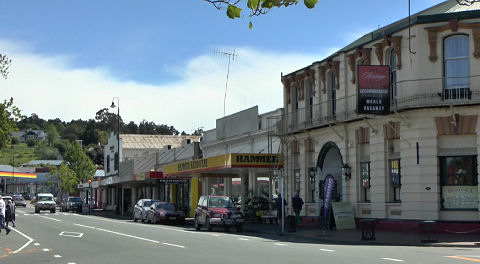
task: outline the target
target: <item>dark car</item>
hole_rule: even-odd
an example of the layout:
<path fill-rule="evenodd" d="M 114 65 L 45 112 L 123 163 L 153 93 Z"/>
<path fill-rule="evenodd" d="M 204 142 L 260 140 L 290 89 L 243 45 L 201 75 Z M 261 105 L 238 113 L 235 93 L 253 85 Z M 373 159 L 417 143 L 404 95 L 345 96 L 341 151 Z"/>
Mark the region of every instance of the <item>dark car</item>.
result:
<path fill-rule="evenodd" d="M 209 231 L 212 229 L 212 226 L 219 226 L 223 227 L 225 231 L 229 231 L 230 227 L 235 227 L 237 232 L 241 232 L 243 229 L 243 225 L 245 221 L 244 216 L 235 206 L 233 201 L 230 197 L 226 196 L 208 196 L 201 196 L 199 200 L 197 208 L 196 208 L 194 217 L 195 229 L 198 230 L 203 226 Z"/>
<path fill-rule="evenodd" d="M 31 200 L 32 199 L 32 195 L 31 195 L 28 193 L 22 193 L 23 198 L 26 200 Z"/>
<path fill-rule="evenodd" d="M 66 199 L 67 200 L 62 201 L 61 205 L 60 206 L 61 211 L 66 212 L 70 211 L 75 212 L 82 212 L 82 208 L 83 204 L 81 197 L 71 196 Z"/>
<path fill-rule="evenodd" d="M 150 207 L 154 202 L 158 202 L 158 200 L 148 199 L 140 199 L 134 206 L 133 214 L 133 218 L 134 222 L 137 222 L 137 220 L 141 220 L 143 223 L 146 219 L 146 214 Z"/>
<path fill-rule="evenodd" d="M 15 195 L 11 198 L 13 198 L 13 201 L 17 207 L 18 206 L 26 207 L 26 202 L 23 197 L 24 196 L 19 195 Z"/>
<path fill-rule="evenodd" d="M 185 214 L 181 211 L 176 211 L 174 205 L 170 203 L 166 202 L 154 202 L 147 211 L 146 219 L 147 223 L 153 222 L 155 224 L 160 222 L 163 223 L 177 223 L 183 225 L 185 222 Z"/>

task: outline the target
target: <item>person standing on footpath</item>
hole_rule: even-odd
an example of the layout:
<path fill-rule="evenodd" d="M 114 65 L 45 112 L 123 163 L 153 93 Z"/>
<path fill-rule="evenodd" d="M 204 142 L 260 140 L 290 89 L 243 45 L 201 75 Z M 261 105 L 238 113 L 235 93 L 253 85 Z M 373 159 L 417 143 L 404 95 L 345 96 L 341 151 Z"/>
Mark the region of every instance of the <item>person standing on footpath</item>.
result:
<path fill-rule="evenodd" d="M 301 198 L 297 192 L 293 198 L 292 196 L 292 206 L 296 215 L 296 221 L 301 225 L 302 225 L 302 221 L 300 215 L 300 213 L 302 209 L 304 203 L 302 199 Z"/>
<path fill-rule="evenodd" d="M 5 225 L 4 218 L 5 220 L 5 204 L 4 199 L 3 201 L 1 194 L 0 197 L 0 233 L 2 228 L 6 230 L 6 234 L 7 236 L 10 232 L 11 231 L 9 227 Z"/>
<path fill-rule="evenodd" d="M 286 214 L 285 206 L 287 206 L 287 203 L 285 199 L 283 198 L 282 197 L 280 193 L 279 193 L 277 198 L 276 199 L 275 204 L 277 211 L 277 220 L 280 225 L 281 225 L 282 213 L 282 199 L 284 203 L 283 209 L 284 213 L 285 216 Z"/>

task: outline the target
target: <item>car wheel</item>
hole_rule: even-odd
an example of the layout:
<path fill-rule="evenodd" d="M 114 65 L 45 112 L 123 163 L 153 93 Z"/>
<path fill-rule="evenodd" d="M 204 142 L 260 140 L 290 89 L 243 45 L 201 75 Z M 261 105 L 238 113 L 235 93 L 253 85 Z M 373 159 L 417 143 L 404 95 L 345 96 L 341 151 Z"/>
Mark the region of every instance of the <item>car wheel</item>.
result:
<path fill-rule="evenodd" d="M 133 221 L 136 222 L 137 222 L 137 218 L 135 217 L 135 213 L 133 216 Z"/>
<path fill-rule="evenodd" d="M 195 217 L 194 222 L 195 230 L 198 230 L 196 231 L 200 230 L 201 226 L 199 223 L 198 218 L 199 217 Z"/>
<path fill-rule="evenodd" d="M 237 233 L 238 232 L 242 232 L 243 230 L 243 225 L 237 225 L 236 228 Z"/>
<path fill-rule="evenodd" d="M 35 213 L 38 213 L 36 214 L 40 213 L 40 210 L 39 209 L 35 209 Z"/>
<path fill-rule="evenodd" d="M 209 220 L 209 217 L 206 217 L 205 226 L 207 230 L 207 231 L 211 231 L 212 229 L 212 227 Z"/>
<path fill-rule="evenodd" d="M 51 208 L 50 213 L 55 213 L 56 212 L 55 208 L 53 209 L 52 210 Z"/>

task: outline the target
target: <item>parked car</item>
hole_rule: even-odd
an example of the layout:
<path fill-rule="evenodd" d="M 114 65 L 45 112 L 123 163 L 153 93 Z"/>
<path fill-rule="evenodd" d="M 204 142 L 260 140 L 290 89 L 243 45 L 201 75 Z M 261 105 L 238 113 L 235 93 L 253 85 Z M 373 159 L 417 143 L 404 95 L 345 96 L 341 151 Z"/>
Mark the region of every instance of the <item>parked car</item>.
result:
<path fill-rule="evenodd" d="M 237 232 L 241 232 L 243 230 L 244 216 L 236 207 L 232 199 L 227 196 L 213 196 L 208 195 L 200 197 L 194 216 L 195 229 L 199 230 L 203 225 L 208 231 L 212 231 L 212 226 L 219 226 L 223 227 L 225 231 L 229 231 L 230 227 L 235 227 Z"/>
<path fill-rule="evenodd" d="M 22 193 L 23 198 L 26 200 L 31 200 L 32 199 L 32 195 L 31 195 L 28 193 Z"/>
<path fill-rule="evenodd" d="M 18 206 L 26 207 L 26 202 L 23 197 L 24 196 L 19 195 L 15 195 L 11 198 L 13 198 L 13 201 L 17 207 Z"/>
<path fill-rule="evenodd" d="M 158 202 L 158 200 L 148 199 L 140 199 L 134 206 L 133 214 L 133 218 L 134 222 L 137 222 L 137 220 L 141 220 L 143 223 L 146 219 L 146 214 L 150 207 L 154 202 Z"/>
<path fill-rule="evenodd" d="M 35 205 L 35 213 L 39 213 L 41 209 L 42 210 L 50 210 L 51 213 L 55 213 L 56 211 L 56 203 L 52 194 L 48 193 L 40 193 L 36 196 Z"/>
<path fill-rule="evenodd" d="M 177 223 L 183 225 L 185 222 L 185 214 L 181 211 L 176 211 L 174 205 L 170 203 L 166 202 L 154 202 L 147 211 L 146 215 L 146 219 L 147 223 L 153 222 L 155 224 L 159 222 L 167 223 L 168 222 L 173 223 Z"/>
<path fill-rule="evenodd" d="M 7 204 L 9 200 L 13 202 L 14 202 L 12 198 L 12 196 L 8 195 L 4 195 L 6 196 L 2 196 L 3 201 L 4 199 L 5 204 Z"/>
<path fill-rule="evenodd" d="M 81 197 L 71 196 L 61 202 L 60 206 L 60 210 L 64 212 L 72 211 L 73 212 L 82 212 L 82 207 L 83 205 Z"/>

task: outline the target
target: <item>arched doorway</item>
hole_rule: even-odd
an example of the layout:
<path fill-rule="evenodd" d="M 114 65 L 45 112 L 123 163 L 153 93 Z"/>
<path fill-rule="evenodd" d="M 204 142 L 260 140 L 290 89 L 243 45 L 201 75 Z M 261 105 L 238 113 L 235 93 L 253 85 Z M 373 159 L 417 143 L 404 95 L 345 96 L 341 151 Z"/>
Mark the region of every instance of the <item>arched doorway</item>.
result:
<path fill-rule="evenodd" d="M 320 151 L 317 161 L 316 168 L 316 180 L 315 178 L 316 194 L 315 201 L 319 201 L 321 205 L 323 202 L 323 189 L 325 178 L 329 174 L 333 176 L 336 181 L 336 187 L 334 192 L 332 196 L 332 201 L 342 201 L 342 189 L 343 185 L 342 178 L 342 171 L 343 161 L 341 153 L 336 143 L 330 141 L 325 143 Z"/>

